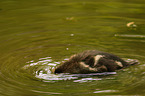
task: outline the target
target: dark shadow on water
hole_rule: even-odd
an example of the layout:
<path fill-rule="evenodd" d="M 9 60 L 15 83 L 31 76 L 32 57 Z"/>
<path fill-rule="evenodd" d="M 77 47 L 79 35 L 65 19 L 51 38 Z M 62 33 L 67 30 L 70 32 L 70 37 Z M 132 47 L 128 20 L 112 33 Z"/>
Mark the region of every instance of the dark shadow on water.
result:
<path fill-rule="evenodd" d="M 67 76 L 71 76 L 74 77 L 72 76 L 79 77 L 86 77 L 97 76 L 101 76 L 114 75 L 118 73 L 115 72 L 105 72 L 101 73 L 96 73 L 84 74 L 63 74 L 63 75 Z"/>

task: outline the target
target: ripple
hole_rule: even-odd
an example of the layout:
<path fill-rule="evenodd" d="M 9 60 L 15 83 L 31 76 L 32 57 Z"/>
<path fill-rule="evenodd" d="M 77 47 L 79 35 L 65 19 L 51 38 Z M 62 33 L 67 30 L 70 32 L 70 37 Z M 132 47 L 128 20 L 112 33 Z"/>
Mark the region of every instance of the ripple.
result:
<path fill-rule="evenodd" d="M 94 93 L 105 93 L 114 92 L 118 92 L 118 90 L 101 90 L 93 92 Z"/>
<path fill-rule="evenodd" d="M 122 34 L 115 34 L 115 37 L 127 37 L 140 38 L 145 38 L 145 35 L 134 35 Z"/>
<path fill-rule="evenodd" d="M 26 62 L 28 64 L 24 66 L 23 69 L 31 70 L 32 71 L 33 69 L 36 78 L 41 79 L 42 79 L 43 82 L 54 82 L 64 80 L 75 80 L 72 82 L 76 82 L 80 83 L 93 81 L 102 80 L 101 78 L 97 78 L 97 77 L 92 78 L 92 76 L 100 76 L 113 75 L 117 73 L 115 72 L 110 72 L 98 73 L 82 74 L 70 74 L 66 73 L 58 74 L 53 74 L 53 70 L 54 70 L 56 66 L 60 64 L 60 62 L 53 61 L 51 57 L 47 57 L 43 58 L 40 58 L 38 62 L 34 62 L 33 60 Z M 64 60 L 66 60 L 65 58 Z"/>
<path fill-rule="evenodd" d="M 56 66 L 56 65 L 61 63 L 59 62 L 53 62 L 52 64 L 52 60 L 51 57 L 47 57 L 43 58 L 40 58 L 38 62 L 34 63 L 33 64 L 34 60 L 32 60 L 25 63 L 29 63 L 29 64 L 24 66 L 23 68 L 25 69 L 30 67 L 32 66 L 41 65 L 45 65 Z"/>
<path fill-rule="evenodd" d="M 102 80 L 102 78 L 83 78 L 79 80 L 74 80 L 73 82 L 83 83 L 86 82 L 95 81 Z"/>
<path fill-rule="evenodd" d="M 39 93 L 52 94 L 63 94 L 61 93 L 49 92 L 39 91 L 35 90 L 31 90 L 31 91 Z"/>

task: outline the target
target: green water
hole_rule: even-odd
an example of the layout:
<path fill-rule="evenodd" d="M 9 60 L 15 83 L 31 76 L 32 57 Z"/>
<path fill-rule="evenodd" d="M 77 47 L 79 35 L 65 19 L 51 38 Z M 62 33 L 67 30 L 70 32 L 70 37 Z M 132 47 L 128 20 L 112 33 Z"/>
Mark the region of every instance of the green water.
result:
<path fill-rule="evenodd" d="M 0 96 L 46 96 L 50 95 L 67 96 L 100 96 L 98 95 L 111 96 L 113 95 L 118 96 L 145 96 L 145 51 L 145 0 L 74 0 L 7 0 L 0 0 Z M 129 67 L 129 68 L 119 71 L 113 75 L 103 76 L 79 77 L 68 76 L 64 77 L 60 75 L 55 75 L 50 72 L 56 65 L 73 54 L 81 52 L 85 50 L 90 50 L 95 49 L 115 54 L 123 58 L 128 59 L 136 59 L 140 61 L 139 65 Z M 130 22 L 135 22 L 134 27 L 126 25 Z"/>

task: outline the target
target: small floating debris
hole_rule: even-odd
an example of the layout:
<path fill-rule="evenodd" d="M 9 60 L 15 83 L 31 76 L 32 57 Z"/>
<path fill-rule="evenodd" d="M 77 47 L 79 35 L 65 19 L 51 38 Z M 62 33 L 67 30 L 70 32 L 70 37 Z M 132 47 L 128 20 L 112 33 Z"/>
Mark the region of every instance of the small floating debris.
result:
<path fill-rule="evenodd" d="M 70 21 L 74 20 L 74 17 L 66 17 L 66 20 Z"/>
<path fill-rule="evenodd" d="M 138 26 L 134 23 L 136 22 L 130 22 L 126 24 L 127 27 L 136 28 Z"/>
<path fill-rule="evenodd" d="M 74 34 L 70 34 L 70 36 L 74 36 Z"/>
<path fill-rule="evenodd" d="M 69 48 L 66 48 L 66 50 L 69 50 Z"/>

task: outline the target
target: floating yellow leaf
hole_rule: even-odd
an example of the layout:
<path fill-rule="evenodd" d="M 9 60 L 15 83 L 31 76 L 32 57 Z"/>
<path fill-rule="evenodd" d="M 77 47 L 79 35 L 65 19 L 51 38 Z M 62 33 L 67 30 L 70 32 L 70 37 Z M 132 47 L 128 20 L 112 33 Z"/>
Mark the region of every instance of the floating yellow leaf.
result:
<path fill-rule="evenodd" d="M 128 27 L 137 27 L 137 26 L 134 22 L 130 22 L 125 25 Z"/>

